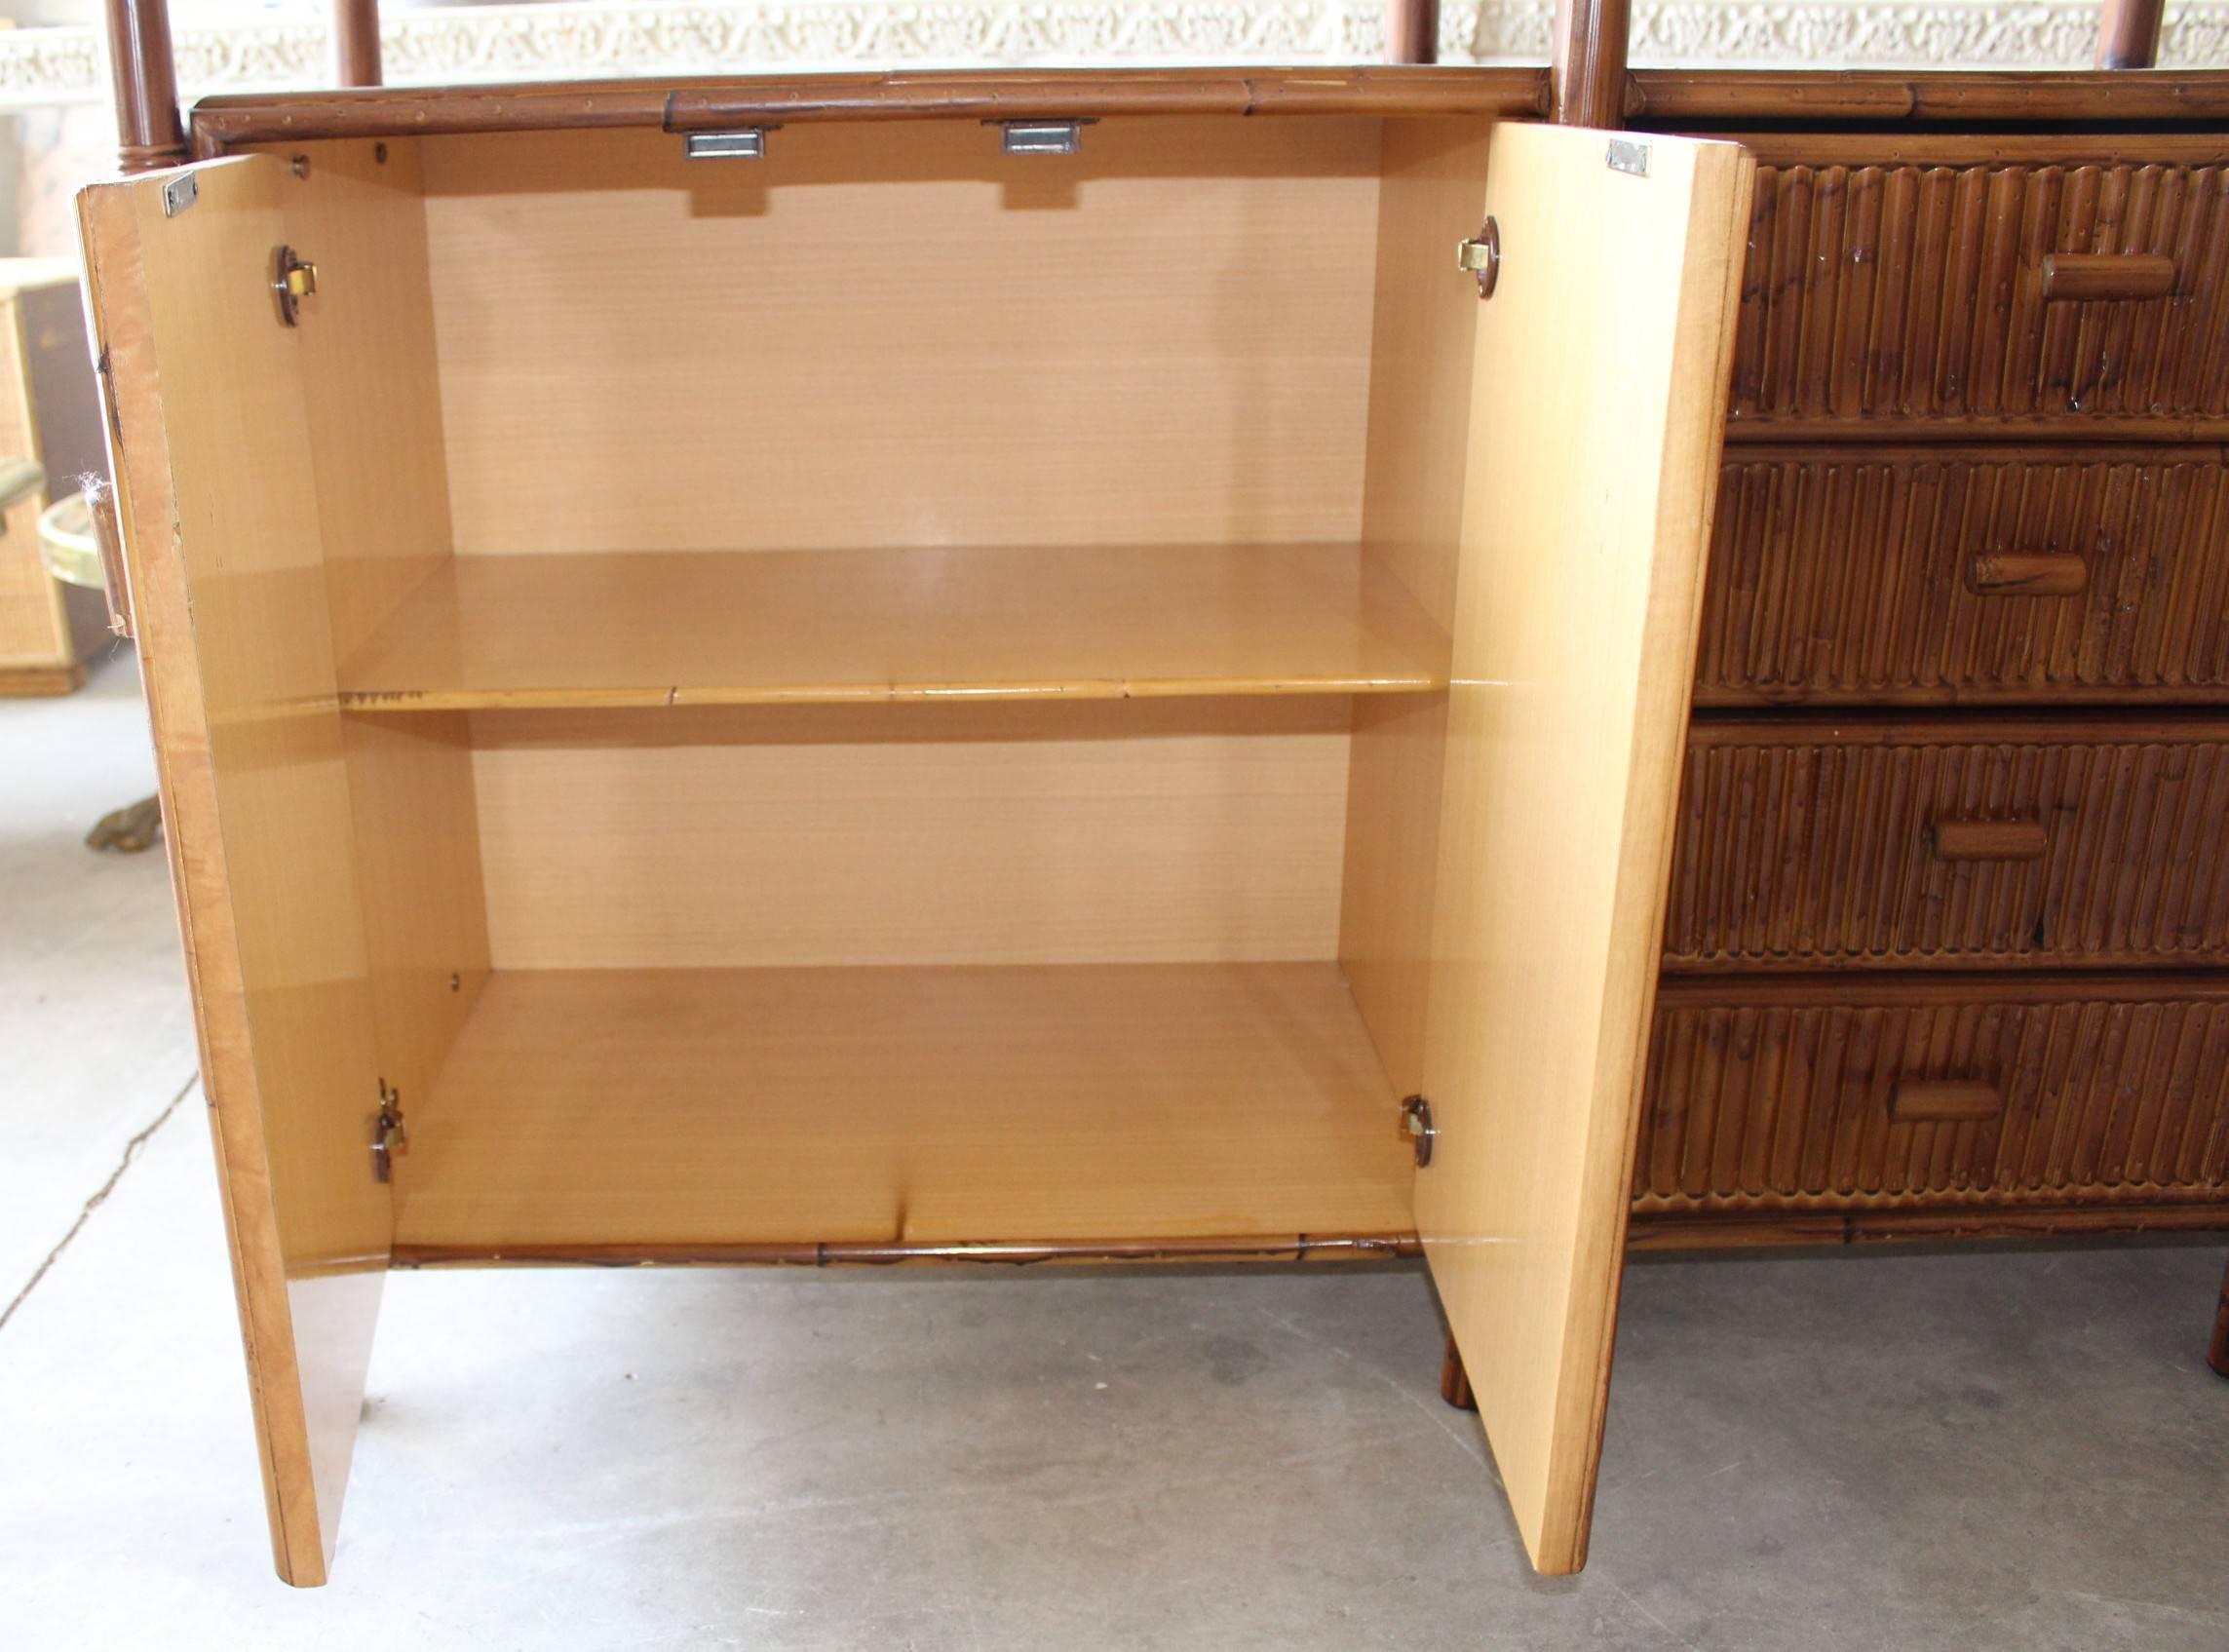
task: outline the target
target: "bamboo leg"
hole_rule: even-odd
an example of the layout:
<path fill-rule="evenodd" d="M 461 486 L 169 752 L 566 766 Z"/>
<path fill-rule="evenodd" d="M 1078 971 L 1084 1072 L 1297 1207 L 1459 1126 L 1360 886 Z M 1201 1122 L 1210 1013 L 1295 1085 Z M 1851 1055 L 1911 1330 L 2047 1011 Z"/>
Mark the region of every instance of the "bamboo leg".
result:
<path fill-rule="evenodd" d="M 186 159 L 186 142 L 178 109 L 174 65 L 166 0 L 107 0 L 105 14 L 119 139 L 119 159 L 122 170 L 133 173 L 174 164 Z"/>
<path fill-rule="evenodd" d="M 2217 1374 L 2229 1379 L 2229 1270 L 2225 1272 L 2209 1351 L 2209 1364 Z"/>
<path fill-rule="evenodd" d="M 1460 1353 L 1451 1334 L 1446 1337 L 1440 1385 L 1441 1399 L 1452 1407 L 1476 1411 L 1477 1405 Z"/>

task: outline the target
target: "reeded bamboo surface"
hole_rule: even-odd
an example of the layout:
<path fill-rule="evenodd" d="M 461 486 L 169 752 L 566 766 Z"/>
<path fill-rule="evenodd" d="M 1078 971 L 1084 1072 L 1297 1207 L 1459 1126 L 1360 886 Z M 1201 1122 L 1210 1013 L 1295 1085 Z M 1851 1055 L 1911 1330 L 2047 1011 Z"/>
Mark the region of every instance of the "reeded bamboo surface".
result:
<path fill-rule="evenodd" d="M 2177 1203 L 2219 1205 L 2229 1186 L 2229 983 L 2214 976 L 2069 975 L 2027 979 L 1801 978 L 1775 983 L 1673 982 L 1662 995 L 1650 1057 L 1652 1105 L 1645 1121 L 1633 1183 L 1636 1216 L 1869 1210 L 1993 1210 L 2076 1205 L 2147 1210 Z M 1899 1116 L 1898 1094 L 1916 1084 L 1973 1085 L 2002 1098 L 1987 1114 L 1959 1118 Z"/>
<path fill-rule="evenodd" d="M 2229 958 L 2229 858 L 2222 853 L 2229 815 L 2229 724 L 2170 719 L 2142 728 L 2104 719 L 1701 723 L 1692 734 L 1681 810 L 1688 826 L 1672 865 L 1664 960 L 1672 971 L 1788 968 L 2218 967 Z M 1944 858 L 1937 832 L 1943 826 L 2042 828 L 2041 852 L 2021 838 L 1996 859 Z"/>
<path fill-rule="evenodd" d="M 1697 703 L 1717 707 L 1761 702 L 1877 704 L 2196 702 L 2229 699 L 2229 456 L 2219 447 L 1873 447 L 1847 445 L 1735 449 L 1724 464 L 1697 688 Z M 2019 577 L 2050 569 L 2051 582 Z"/>
<path fill-rule="evenodd" d="M 2114 165 L 1799 165 L 1760 172 L 1732 389 L 1735 429 L 1803 422 L 1823 429 L 1901 431 L 1948 421 L 1991 427 L 2047 417 L 2090 425 L 2116 419 L 2150 434 L 2176 435 L 2171 421 L 2221 418 L 2229 402 L 2229 169 L 2129 157 Z M 2047 296 L 2044 261 L 2062 253 L 2162 255 L 2173 263 L 2172 296 L 2109 300 Z"/>

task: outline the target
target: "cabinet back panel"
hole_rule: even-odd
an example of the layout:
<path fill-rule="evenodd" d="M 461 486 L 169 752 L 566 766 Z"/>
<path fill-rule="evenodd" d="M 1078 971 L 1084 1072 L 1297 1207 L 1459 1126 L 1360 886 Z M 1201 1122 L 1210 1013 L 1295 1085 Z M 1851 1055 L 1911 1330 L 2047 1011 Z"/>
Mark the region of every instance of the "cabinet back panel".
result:
<path fill-rule="evenodd" d="M 997 131 L 973 122 L 800 125 L 772 132 L 764 161 L 685 161 L 677 135 L 634 132 L 456 135 L 423 143 L 446 447 L 459 553 L 1336 540 L 1359 537 L 1377 223 L 1379 123 L 1368 119 L 1111 119 L 1085 129 L 1077 157 L 1003 156 Z"/>
<path fill-rule="evenodd" d="M 1337 947 L 1348 750 L 1348 700 L 1306 698 L 902 707 L 686 708 L 641 716 L 591 711 L 475 712 L 475 770 L 493 961 L 496 969 L 1279 961 L 1331 958 Z"/>

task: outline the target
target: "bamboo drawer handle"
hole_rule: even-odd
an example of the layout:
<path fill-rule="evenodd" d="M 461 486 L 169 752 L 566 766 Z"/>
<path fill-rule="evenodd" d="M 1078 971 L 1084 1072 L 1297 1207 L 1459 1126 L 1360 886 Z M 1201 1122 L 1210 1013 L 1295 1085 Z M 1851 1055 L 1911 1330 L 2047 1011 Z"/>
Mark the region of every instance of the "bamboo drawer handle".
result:
<path fill-rule="evenodd" d="M 1931 843 L 1936 858 L 1946 861 L 2018 861 L 2042 859 L 2048 850 L 2048 835 L 2043 823 L 2031 821 L 1936 821 L 1931 826 Z"/>
<path fill-rule="evenodd" d="M 2082 593 L 2087 587 L 2087 564 L 2081 556 L 2064 553 L 1976 552 L 1967 559 L 1966 584 L 1977 595 L 2072 595 Z"/>
<path fill-rule="evenodd" d="M 1889 1112 L 1892 1123 L 1979 1120 L 1995 1117 L 2003 1111 L 2004 1097 L 2000 1090 L 1988 1083 L 1962 1081 L 1926 1081 L 1902 1080 L 1896 1085 L 1890 1097 Z"/>
<path fill-rule="evenodd" d="M 2177 277 L 2172 257 L 2162 254 L 2050 253 L 2043 260 L 2043 296 L 2050 300 L 2094 300 L 2158 298 L 2172 293 Z"/>

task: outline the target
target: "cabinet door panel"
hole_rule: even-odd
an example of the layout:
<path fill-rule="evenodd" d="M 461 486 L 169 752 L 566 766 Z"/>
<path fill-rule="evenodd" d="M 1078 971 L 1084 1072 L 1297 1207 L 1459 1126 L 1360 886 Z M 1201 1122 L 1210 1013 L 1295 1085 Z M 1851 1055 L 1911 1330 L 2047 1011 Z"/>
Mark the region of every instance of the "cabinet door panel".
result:
<path fill-rule="evenodd" d="M 298 332 L 282 325 L 271 288 L 274 254 L 287 238 L 278 194 L 284 164 L 259 156 L 192 168 L 196 198 L 166 212 L 166 173 L 87 189 L 79 203 L 142 671 L 156 733 L 167 837 L 195 1002 L 278 1566 L 290 1583 L 322 1583 L 333 1542 L 394 1219 L 368 1151 L 379 1099 L 319 515 L 305 418 Z"/>
<path fill-rule="evenodd" d="M 1614 168 L 1610 134 L 1581 129 L 1502 125 L 1492 138 L 1484 210 L 1497 222 L 1503 258 L 1495 292 L 1479 309 L 1424 1070 L 1439 1135 L 1433 1162 L 1417 1175 L 1418 1225 L 1521 1534 L 1537 1568 L 1558 1574 L 1583 1565 L 1614 1328 L 1626 1206 L 1719 444 L 1751 162 L 1734 145 L 1648 137 L 1645 173 Z"/>

